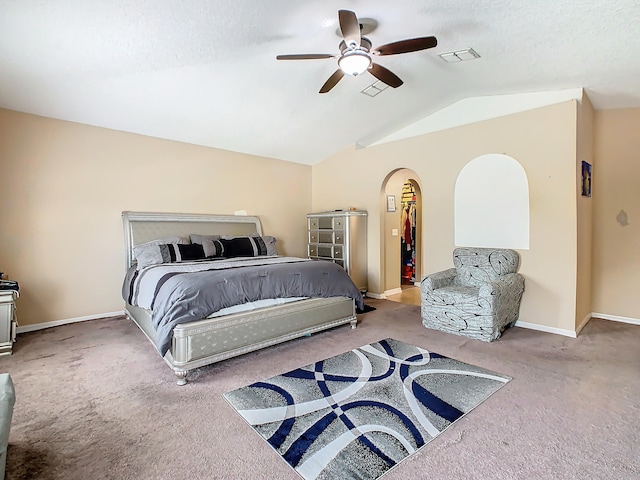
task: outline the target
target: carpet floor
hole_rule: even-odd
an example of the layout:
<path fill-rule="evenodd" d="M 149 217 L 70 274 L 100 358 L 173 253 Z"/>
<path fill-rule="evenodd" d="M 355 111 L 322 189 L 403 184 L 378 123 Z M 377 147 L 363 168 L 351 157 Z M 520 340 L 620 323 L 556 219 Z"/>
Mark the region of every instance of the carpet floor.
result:
<path fill-rule="evenodd" d="M 9 441 L 6 475 L 7 480 L 168 479 L 292 479 L 301 478 L 229 407 L 222 394 L 385 338 L 392 338 L 514 378 L 497 392 L 383 477 L 384 480 L 433 478 L 474 480 L 565 479 L 595 480 L 606 479 L 640 479 L 640 326 L 593 319 L 576 339 L 520 328 L 509 329 L 497 342 L 487 343 L 430 330 L 421 325 L 419 307 L 370 298 L 366 299 L 376 310 L 359 316 L 359 328 L 339 327 L 196 370 L 185 387 L 177 387 L 175 377 L 141 331 L 125 318 L 93 320 L 19 335 L 12 355 L 0 357 L 0 371 L 10 373 L 16 388 L 16 401 Z"/>

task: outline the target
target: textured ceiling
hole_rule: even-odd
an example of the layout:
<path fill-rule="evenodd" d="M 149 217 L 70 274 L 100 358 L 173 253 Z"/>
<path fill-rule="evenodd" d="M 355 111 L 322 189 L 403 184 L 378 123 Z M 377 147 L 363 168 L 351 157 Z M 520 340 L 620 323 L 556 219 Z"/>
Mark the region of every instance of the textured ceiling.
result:
<path fill-rule="evenodd" d="M 525 2 L 518 0 L 344 0 L 211 1 L 199 0 L 0 0 L 0 107 L 65 120 L 302 163 L 312 164 L 353 144 L 368 145 L 463 99 L 488 96 L 584 88 L 596 109 L 640 107 L 640 4 L 637 0 L 597 1 L 540 0 Z M 429 50 L 374 59 L 404 80 L 404 85 L 371 98 L 359 92 L 376 80 L 370 74 L 345 78 L 327 94 L 318 94 L 319 88 L 336 69 L 336 60 L 277 61 L 275 55 L 297 53 L 338 53 L 337 10 L 352 9 L 360 18 L 373 19 L 378 27 L 367 35 L 375 46 L 402 39 L 434 35 L 439 46 Z M 449 64 L 440 59 L 437 54 L 471 47 L 481 55 L 481 59 Z"/>

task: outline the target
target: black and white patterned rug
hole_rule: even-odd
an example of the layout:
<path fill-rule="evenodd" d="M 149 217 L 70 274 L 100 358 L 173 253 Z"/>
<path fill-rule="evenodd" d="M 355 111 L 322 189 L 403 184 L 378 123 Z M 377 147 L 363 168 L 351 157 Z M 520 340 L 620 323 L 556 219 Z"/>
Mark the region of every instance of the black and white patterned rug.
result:
<path fill-rule="evenodd" d="M 509 381 L 509 377 L 461 362 L 394 339 L 386 339 L 224 394 L 229 403 L 273 448 L 303 479 L 376 479 L 425 445 L 454 422 L 477 406 Z"/>

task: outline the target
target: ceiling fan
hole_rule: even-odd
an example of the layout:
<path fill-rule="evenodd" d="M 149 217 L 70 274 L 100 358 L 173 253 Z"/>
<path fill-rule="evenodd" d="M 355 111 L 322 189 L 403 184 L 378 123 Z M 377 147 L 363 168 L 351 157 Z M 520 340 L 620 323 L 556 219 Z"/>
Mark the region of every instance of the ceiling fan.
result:
<path fill-rule="evenodd" d="M 320 89 L 319 93 L 327 93 L 342 79 L 345 74 L 356 76 L 368 70 L 377 79 L 394 88 L 400 87 L 404 83 L 399 77 L 386 68 L 372 61 L 372 56 L 392 55 L 413 52 L 435 47 L 438 41 L 434 36 L 416 38 L 398 41 L 372 48 L 372 43 L 368 38 L 361 36 L 361 26 L 354 12 L 349 10 L 339 10 L 338 15 L 340 29 L 343 39 L 339 45 L 340 55 L 328 54 L 290 54 L 277 56 L 277 60 L 300 60 L 338 58 L 338 68 L 329 78 Z"/>

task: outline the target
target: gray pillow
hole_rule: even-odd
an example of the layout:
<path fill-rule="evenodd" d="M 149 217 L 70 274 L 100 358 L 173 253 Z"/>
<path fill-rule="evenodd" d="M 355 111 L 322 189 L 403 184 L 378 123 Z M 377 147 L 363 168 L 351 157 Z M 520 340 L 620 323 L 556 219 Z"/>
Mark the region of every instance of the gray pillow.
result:
<path fill-rule="evenodd" d="M 276 245 L 277 241 L 275 237 L 271 236 L 262 236 L 267 248 L 267 256 L 277 256 L 278 254 L 277 248 Z"/>
<path fill-rule="evenodd" d="M 206 258 L 205 250 L 203 245 L 195 244 L 174 244 L 145 244 L 134 247 L 134 251 L 137 261 L 137 268 L 139 269 L 147 266 L 165 263 L 173 263 L 187 261 L 202 260 Z"/>
<path fill-rule="evenodd" d="M 220 257 L 224 256 L 224 247 L 220 240 L 216 240 L 204 239 L 202 242 L 203 251 L 206 258 Z"/>
<path fill-rule="evenodd" d="M 176 244 L 181 244 L 185 245 L 191 243 L 189 238 L 178 236 L 173 236 L 154 240 L 137 245 L 133 247 L 134 262 L 137 264 L 137 268 L 141 268 L 140 262 L 146 265 L 142 266 L 158 263 L 162 263 L 162 261 L 157 261 L 159 253 L 159 251 L 156 247 L 159 245 Z"/>
<path fill-rule="evenodd" d="M 138 246 L 147 245 L 170 244 L 188 244 L 192 243 L 189 238 L 180 236 L 172 236 L 163 238 L 154 240 L 138 245 Z"/>
<path fill-rule="evenodd" d="M 194 234 L 190 234 L 190 239 L 191 243 L 200 244 L 204 244 L 205 239 L 206 240 L 211 241 L 215 241 L 220 239 L 222 237 L 219 235 L 208 235 Z"/>

